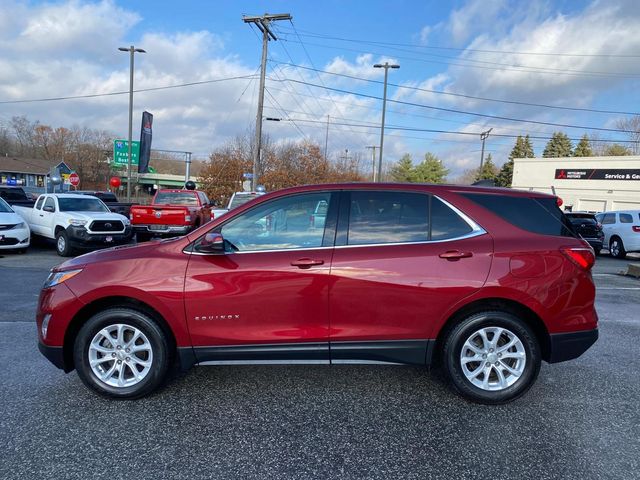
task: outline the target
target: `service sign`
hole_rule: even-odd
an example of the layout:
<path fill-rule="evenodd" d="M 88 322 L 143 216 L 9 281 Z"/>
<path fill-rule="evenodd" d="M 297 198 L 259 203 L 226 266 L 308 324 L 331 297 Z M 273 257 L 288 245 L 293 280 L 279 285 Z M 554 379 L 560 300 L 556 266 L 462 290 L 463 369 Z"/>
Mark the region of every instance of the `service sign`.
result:
<path fill-rule="evenodd" d="M 560 180 L 640 180 L 640 169 L 555 169 L 555 179 Z"/>

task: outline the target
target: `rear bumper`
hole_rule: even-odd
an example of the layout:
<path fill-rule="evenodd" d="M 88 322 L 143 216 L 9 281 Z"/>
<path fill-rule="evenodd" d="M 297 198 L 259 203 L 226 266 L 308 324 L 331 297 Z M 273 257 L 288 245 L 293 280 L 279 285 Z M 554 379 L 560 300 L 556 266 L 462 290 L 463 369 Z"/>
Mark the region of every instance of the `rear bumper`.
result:
<path fill-rule="evenodd" d="M 597 341 L 599 334 L 597 327 L 596 329 L 584 331 L 566 333 L 550 334 L 550 354 L 549 363 L 556 363 L 574 359 L 579 357 Z"/>
<path fill-rule="evenodd" d="M 134 225 L 133 230 L 137 233 L 143 233 L 153 235 L 163 236 L 178 235 L 185 235 L 192 229 L 192 225 L 184 225 L 180 226 L 170 225 L 150 225 L 144 224 L 142 225 Z M 157 228 L 162 227 L 164 228 Z"/>
<path fill-rule="evenodd" d="M 63 352 L 63 347 L 57 346 L 51 346 L 45 345 L 41 342 L 38 342 L 38 347 L 43 356 L 45 356 L 54 366 L 67 372 L 68 370 L 65 365 L 64 357 Z"/>
<path fill-rule="evenodd" d="M 584 238 L 585 241 L 595 250 L 599 250 L 603 248 L 603 239 L 601 238 Z"/>

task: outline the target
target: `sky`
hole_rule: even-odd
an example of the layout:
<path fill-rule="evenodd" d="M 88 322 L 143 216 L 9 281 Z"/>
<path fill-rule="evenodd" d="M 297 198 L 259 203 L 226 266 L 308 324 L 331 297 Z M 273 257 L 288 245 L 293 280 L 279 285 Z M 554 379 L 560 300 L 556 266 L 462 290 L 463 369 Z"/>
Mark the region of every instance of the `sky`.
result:
<path fill-rule="evenodd" d="M 12 117 L 22 115 L 52 126 L 80 126 L 106 130 L 126 139 L 128 124 L 128 95 L 129 81 L 129 57 L 117 48 L 132 45 L 147 51 L 135 57 L 134 106 L 134 140 L 139 134 L 142 110 L 154 113 L 153 148 L 193 152 L 195 158 L 205 158 L 214 149 L 255 128 L 262 33 L 242 20 L 243 15 L 290 13 L 293 20 L 272 23 L 277 40 L 269 42 L 264 117 L 279 118 L 281 122 L 263 121 L 263 132 L 274 142 L 310 140 L 324 147 L 329 116 L 328 153 L 331 158 L 359 155 L 370 166 L 371 150 L 365 147 L 379 145 L 384 73 L 372 65 L 387 62 L 400 65 L 399 69 L 389 70 L 384 155 L 386 167 L 408 152 L 417 163 L 427 151 L 436 154 L 450 171 L 450 179 L 480 165 L 480 133 L 492 128 L 485 147 L 498 165 L 506 161 L 517 135 L 533 135 L 535 153 L 541 155 L 548 136 L 560 130 L 577 139 L 586 133 L 602 139 L 627 139 L 617 128 L 617 122 L 640 111 L 640 11 L 635 0 L 580 1 L 500 0 L 437 1 L 397 0 L 393 2 L 373 0 L 277 1 L 88 1 L 74 0 L 49 2 L 0 0 L 0 127 L 8 127 Z M 96 94 L 110 95 L 50 101 L 33 100 Z"/>

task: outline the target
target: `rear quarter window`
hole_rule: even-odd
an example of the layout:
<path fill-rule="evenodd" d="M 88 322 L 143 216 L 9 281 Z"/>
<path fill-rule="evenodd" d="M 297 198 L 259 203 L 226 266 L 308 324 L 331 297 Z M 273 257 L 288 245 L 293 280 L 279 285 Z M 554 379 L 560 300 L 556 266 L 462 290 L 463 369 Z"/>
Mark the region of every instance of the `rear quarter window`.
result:
<path fill-rule="evenodd" d="M 537 234 L 557 236 L 575 237 L 571 223 L 559 208 L 554 198 L 517 197 L 502 195 L 475 193 L 462 193 L 461 196 L 469 199 L 490 211 L 518 228 Z"/>
<path fill-rule="evenodd" d="M 631 214 L 621 213 L 620 215 L 619 213 L 620 223 L 633 223 L 633 217 Z"/>

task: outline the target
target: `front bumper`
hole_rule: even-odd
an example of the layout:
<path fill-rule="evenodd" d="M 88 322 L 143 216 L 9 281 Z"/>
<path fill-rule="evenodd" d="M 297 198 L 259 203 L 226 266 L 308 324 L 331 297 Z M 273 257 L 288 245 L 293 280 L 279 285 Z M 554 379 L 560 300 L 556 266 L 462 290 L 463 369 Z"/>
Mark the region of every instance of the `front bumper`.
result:
<path fill-rule="evenodd" d="M 46 345 L 41 342 L 38 342 L 38 348 L 42 355 L 50 361 L 54 366 L 67 372 L 71 370 L 65 365 L 65 363 L 63 352 L 63 347 L 55 346 L 50 346 Z"/>
<path fill-rule="evenodd" d="M 22 229 L 0 230 L 0 249 L 16 249 L 27 248 L 30 243 L 30 232 L 27 228 Z"/>
<path fill-rule="evenodd" d="M 579 357 L 597 341 L 599 335 L 598 328 L 591 330 L 566 333 L 550 334 L 550 354 L 549 363 L 556 363 L 574 359 Z"/>
<path fill-rule="evenodd" d="M 130 243 L 133 233 L 131 225 L 125 227 L 124 232 L 106 233 L 90 233 L 85 227 L 71 226 L 67 227 L 67 232 L 71 245 L 76 248 L 89 248 L 101 246 L 105 246 L 106 247 L 116 245 Z"/>

